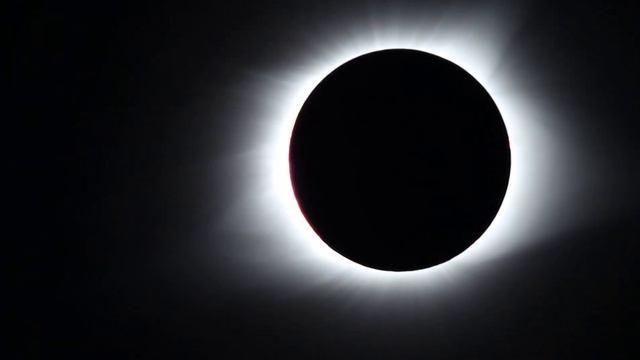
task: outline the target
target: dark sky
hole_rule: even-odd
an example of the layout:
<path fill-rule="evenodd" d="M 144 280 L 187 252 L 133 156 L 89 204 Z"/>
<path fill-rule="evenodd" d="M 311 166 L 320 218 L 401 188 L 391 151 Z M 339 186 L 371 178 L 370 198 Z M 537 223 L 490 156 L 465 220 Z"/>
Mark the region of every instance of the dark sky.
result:
<path fill-rule="evenodd" d="M 151 2 L 137 5 L 110 3 L 23 4 L 12 21 L 9 61 L 10 104 L 18 108 L 18 124 L 27 124 L 23 140 L 8 133 L 11 163 L 20 175 L 16 188 L 8 190 L 14 216 L 10 229 L 18 250 L 9 263 L 12 320 L 16 322 L 11 358 L 261 358 L 518 359 L 638 359 L 637 336 L 640 332 L 639 206 L 640 160 L 639 130 L 640 28 L 631 2 L 487 3 L 497 17 L 516 16 L 501 68 L 525 67 L 534 103 L 562 104 L 563 113 L 545 125 L 552 131 L 561 128 L 571 141 L 565 148 L 582 152 L 581 163 L 561 169 L 576 196 L 569 196 L 551 215 L 576 220 L 561 229 L 525 228 L 540 240 L 501 256 L 446 287 L 446 293 L 386 294 L 378 298 L 365 296 L 379 291 L 353 280 L 336 287 L 330 280 L 304 283 L 314 276 L 271 269 L 275 261 L 262 251 L 272 246 L 228 229 L 249 227 L 260 241 L 278 237 L 279 229 L 242 221 L 243 181 L 253 175 L 235 157 L 247 144 L 247 133 L 267 131 L 266 125 L 248 117 L 249 109 L 259 109 L 250 78 L 276 76 L 298 65 L 295 60 L 326 33 L 350 35 L 349 21 L 372 9 L 380 13 L 415 13 L 472 15 L 486 8 L 477 4 L 358 1 L 237 1 Z M 553 193 L 552 184 L 536 184 L 536 189 Z M 416 289 L 431 286 L 417 282 Z"/>

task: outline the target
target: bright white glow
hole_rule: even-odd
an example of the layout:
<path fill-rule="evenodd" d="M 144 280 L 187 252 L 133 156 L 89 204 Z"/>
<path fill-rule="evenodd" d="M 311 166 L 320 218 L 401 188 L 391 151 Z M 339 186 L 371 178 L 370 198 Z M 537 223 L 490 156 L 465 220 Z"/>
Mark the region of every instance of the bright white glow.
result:
<path fill-rule="evenodd" d="M 252 108 L 242 116 L 255 119 L 251 130 L 245 129 L 248 137 L 243 144 L 251 150 L 239 155 L 243 180 L 238 183 L 245 198 L 231 214 L 228 225 L 236 235 L 243 235 L 244 243 L 236 245 L 242 262 L 260 264 L 260 275 L 269 277 L 272 282 L 282 279 L 308 285 L 331 282 L 334 286 L 384 291 L 392 288 L 395 293 L 423 291 L 450 283 L 460 283 L 476 269 L 491 260 L 522 248 L 546 234 L 540 230 L 554 231 L 562 224 L 552 210 L 561 201 L 567 201 L 565 194 L 569 182 L 561 169 L 562 165 L 572 161 L 567 142 L 552 124 L 559 115 L 551 106 L 534 98 L 526 87 L 527 73 L 503 67 L 510 32 L 508 23 L 499 23 L 493 18 L 479 16 L 476 12 L 472 18 L 455 13 L 455 19 L 437 18 L 416 14 L 396 19 L 392 18 L 357 21 L 349 20 L 349 27 L 335 33 L 314 33 L 314 44 L 326 40 L 314 48 L 300 42 L 298 55 L 286 60 L 287 66 L 252 77 L 250 87 Z M 302 214 L 293 193 L 289 175 L 288 154 L 291 131 L 304 101 L 319 82 L 337 67 L 358 56 L 371 52 L 391 48 L 417 49 L 437 55 L 459 65 L 479 81 L 490 94 L 500 110 L 510 139 L 512 161 L 510 181 L 502 206 L 490 227 L 470 248 L 450 261 L 432 268 L 408 272 L 390 272 L 371 269 L 350 261 L 328 247 L 313 231 Z M 422 290 L 413 290 L 417 280 L 421 282 Z"/>

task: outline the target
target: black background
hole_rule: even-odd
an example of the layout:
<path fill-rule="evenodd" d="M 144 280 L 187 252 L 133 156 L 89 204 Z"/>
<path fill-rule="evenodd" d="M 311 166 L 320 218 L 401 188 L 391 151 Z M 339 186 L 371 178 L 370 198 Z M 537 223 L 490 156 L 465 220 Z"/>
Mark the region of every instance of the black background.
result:
<path fill-rule="evenodd" d="M 492 4 L 497 7 L 520 7 L 522 19 L 511 41 L 518 44 L 511 57 L 529 60 L 557 76 L 539 78 L 545 91 L 536 95 L 569 102 L 577 115 L 566 118 L 566 127 L 580 129 L 586 143 L 607 167 L 593 167 L 605 179 L 582 204 L 599 216 L 538 245 L 498 261 L 471 283 L 460 284 L 459 296 L 443 302 L 396 310 L 363 302 L 344 308 L 340 294 L 321 287 L 303 293 L 270 283 L 273 279 L 258 276 L 260 268 L 246 270 L 260 285 L 243 288 L 232 258 L 224 249 L 236 240 L 212 231 L 212 225 L 226 213 L 233 198 L 228 149 L 237 141 L 237 109 L 252 105 L 229 95 L 245 71 L 259 72 L 272 65 L 287 66 L 287 54 L 298 52 L 292 34 L 313 34 L 316 28 L 359 13 L 366 6 L 411 9 L 416 3 L 339 1 L 305 2 L 193 2 L 21 4 L 9 24 L 9 107 L 19 109 L 9 123 L 17 125 L 19 137 L 6 132 L 9 163 L 18 175 L 16 184 L 8 189 L 11 215 L 7 235 L 18 251 L 9 260 L 12 335 L 9 358 L 467 358 L 494 359 L 637 358 L 637 336 L 640 332 L 638 280 L 638 164 L 640 30 L 631 2 Z M 479 4 L 422 4 L 422 8 L 479 8 Z"/>

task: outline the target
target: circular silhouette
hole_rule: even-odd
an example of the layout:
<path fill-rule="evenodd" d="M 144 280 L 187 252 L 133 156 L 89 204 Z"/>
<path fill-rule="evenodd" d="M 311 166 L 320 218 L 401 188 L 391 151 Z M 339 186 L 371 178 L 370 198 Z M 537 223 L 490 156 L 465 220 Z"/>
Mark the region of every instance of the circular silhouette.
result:
<path fill-rule="evenodd" d="M 300 111 L 292 133 L 289 157 L 291 178 L 295 195 L 305 217 L 319 237 L 341 255 L 367 267 L 392 271 L 406 271 L 426 268 L 445 262 L 461 253 L 482 235 L 494 218 L 504 198 L 510 173 L 510 152 L 507 133 L 499 111 L 488 93 L 469 73 L 451 62 L 434 55 L 416 50 L 390 49 L 362 55 L 338 67 L 313 90 Z"/>

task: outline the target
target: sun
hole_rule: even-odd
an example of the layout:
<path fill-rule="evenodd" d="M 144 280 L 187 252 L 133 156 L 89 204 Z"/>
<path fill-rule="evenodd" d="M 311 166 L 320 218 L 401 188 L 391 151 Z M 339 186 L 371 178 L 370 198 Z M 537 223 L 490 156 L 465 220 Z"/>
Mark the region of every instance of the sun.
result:
<path fill-rule="evenodd" d="M 317 35 L 320 45 L 315 45 L 315 50 L 293 52 L 287 59 L 288 66 L 269 70 L 266 75 L 253 78 L 250 92 L 254 105 L 242 113 L 243 117 L 255 119 L 256 127 L 245 131 L 243 144 L 253 149 L 243 156 L 242 166 L 251 176 L 238 179 L 238 186 L 245 196 L 246 207 L 236 219 L 239 228 L 251 224 L 252 253 L 261 253 L 263 261 L 270 264 L 264 271 L 280 277 L 291 277 L 293 272 L 304 278 L 317 279 L 337 273 L 347 283 L 387 283 L 401 284 L 428 279 L 431 284 L 441 283 L 450 275 L 484 263 L 523 247 L 533 238 L 531 230 L 545 221 L 548 226 L 558 225 L 542 215 L 557 203 L 554 194 L 564 190 L 560 187 L 548 192 L 548 184 L 565 184 L 558 180 L 554 161 L 570 143 L 541 123 L 540 119 L 557 117 L 552 108 L 530 97 L 527 86 L 530 70 L 523 68 L 521 76 L 509 76 L 513 71 L 500 68 L 508 54 L 504 34 L 508 30 L 482 23 L 457 21 L 444 30 L 442 22 L 432 22 L 403 20 L 373 27 L 366 23 L 347 33 L 339 32 Z M 455 63 L 476 79 L 491 96 L 502 116 L 510 141 L 512 167 L 509 184 L 501 207 L 490 226 L 472 246 L 448 262 L 426 269 L 399 273 L 368 268 L 346 259 L 331 249 L 315 234 L 302 214 L 294 195 L 289 171 L 288 154 L 292 130 L 301 107 L 314 88 L 337 67 L 361 55 L 387 49 L 410 49 L 430 53 Z"/>

